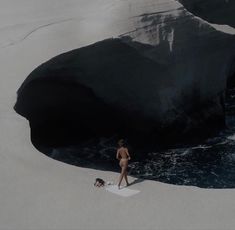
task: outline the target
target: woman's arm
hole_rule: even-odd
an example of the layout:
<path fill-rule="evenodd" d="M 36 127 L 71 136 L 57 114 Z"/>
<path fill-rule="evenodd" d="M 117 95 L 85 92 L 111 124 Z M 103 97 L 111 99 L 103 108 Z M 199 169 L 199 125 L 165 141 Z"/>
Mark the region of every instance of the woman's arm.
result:
<path fill-rule="evenodd" d="M 126 147 L 126 153 L 128 157 L 128 160 L 132 159 L 131 158 L 128 150 Z"/>
<path fill-rule="evenodd" d="M 116 160 L 117 158 L 119 161 L 120 157 L 119 154 L 119 150 L 117 150 L 116 156 Z"/>

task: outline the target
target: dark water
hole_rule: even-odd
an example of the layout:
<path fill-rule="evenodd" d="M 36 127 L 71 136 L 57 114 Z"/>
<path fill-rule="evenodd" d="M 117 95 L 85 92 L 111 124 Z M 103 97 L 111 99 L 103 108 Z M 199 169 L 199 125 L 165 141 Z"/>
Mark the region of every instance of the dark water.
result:
<path fill-rule="evenodd" d="M 235 89 L 228 92 L 226 108 L 227 114 L 226 123 L 228 128 L 222 131 L 216 136 L 207 140 L 200 145 L 171 149 L 155 152 L 147 152 L 141 154 L 145 156 L 141 160 L 134 152 L 129 167 L 129 174 L 138 178 L 155 180 L 170 184 L 183 185 L 190 185 L 205 188 L 235 188 Z M 115 136 L 111 138 L 103 138 L 91 140 L 81 145 L 67 147 L 65 148 L 55 149 L 49 154 L 52 158 L 81 167 L 93 168 L 102 170 L 119 171 L 118 163 L 115 159 L 116 151 L 116 143 L 117 139 Z"/>

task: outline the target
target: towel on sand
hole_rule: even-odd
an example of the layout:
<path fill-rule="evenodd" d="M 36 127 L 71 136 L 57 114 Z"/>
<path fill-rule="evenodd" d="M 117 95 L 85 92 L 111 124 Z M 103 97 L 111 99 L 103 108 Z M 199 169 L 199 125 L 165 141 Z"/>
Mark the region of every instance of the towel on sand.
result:
<path fill-rule="evenodd" d="M 133 190 L 125 187 L 121 187 L 120 190 L 117 185 L 109 185 L 111 186 L 107 186 L 105 189 L 110 192 L 123 197 L 129 197 L 137 194 L 141 191 L 136 190 Z"/>

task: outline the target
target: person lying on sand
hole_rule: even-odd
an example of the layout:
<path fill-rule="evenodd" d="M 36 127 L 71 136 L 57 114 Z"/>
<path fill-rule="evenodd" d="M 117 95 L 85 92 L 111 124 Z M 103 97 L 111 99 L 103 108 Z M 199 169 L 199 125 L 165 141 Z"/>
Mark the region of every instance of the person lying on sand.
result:
<path fill-rule="evenodd" d="M 99 178 L 96 178 L 94 185 L 96 187 L 102 187 L 110 185 L 113 185 L 113 183 L 114 182 L 110 181 L 105 182 L 103 179 Z"/>
<path fill-rule="evenodd" d="M 96 178 L 94 185 L 96 187 L 104 187 L 105 185 L 105 181 L 100 178 Z"/>

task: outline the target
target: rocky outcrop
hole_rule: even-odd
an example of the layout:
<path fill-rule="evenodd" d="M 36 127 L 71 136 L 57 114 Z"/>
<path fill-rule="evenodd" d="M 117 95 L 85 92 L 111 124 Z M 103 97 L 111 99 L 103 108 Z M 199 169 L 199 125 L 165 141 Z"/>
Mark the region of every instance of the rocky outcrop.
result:
<path fill-rule="evenodd" d="M 208 21 L 213 23 L 231 25 L 229 26 L 235 27 L 235 18 L 234 14 L 235 10 L 235 1 L 231 0 L 205 0 L 207 1 L 201 0 L 179 0 L 186 8 L 187 9 L 194 14 Z"/>
<path fill-rule="evenodd" d="M 189 137 L 201 137 L 205 134 L 207 135 L 224 125 L 224 98 L 228 74 L 231 70 L 231 63 L 234 53 L 234 36 L 225 34 L 216 30 L 202 20 L 196 18 L 177 3 L 172 3 L 163 10 L 159 10 L 158 4 L 151 6 L 152 1 L 148 1 L 139 6 L 134 0 L 129 9 L 136 8 L 126 19 L 116 19 L 123 27 L 123 32 L 114 39 L 106 39 L 95 44 L 62 54 L 41 65 L 29 75 L 18 91 L 18 98 L 14 110 L 29 119 L 34 143 L 43 143 L 49 145 L 67 144 L 88 138 L 101 135 L 111 135 L 115 133 L 132 138 L 164 143 L 182 141 Z"/>

